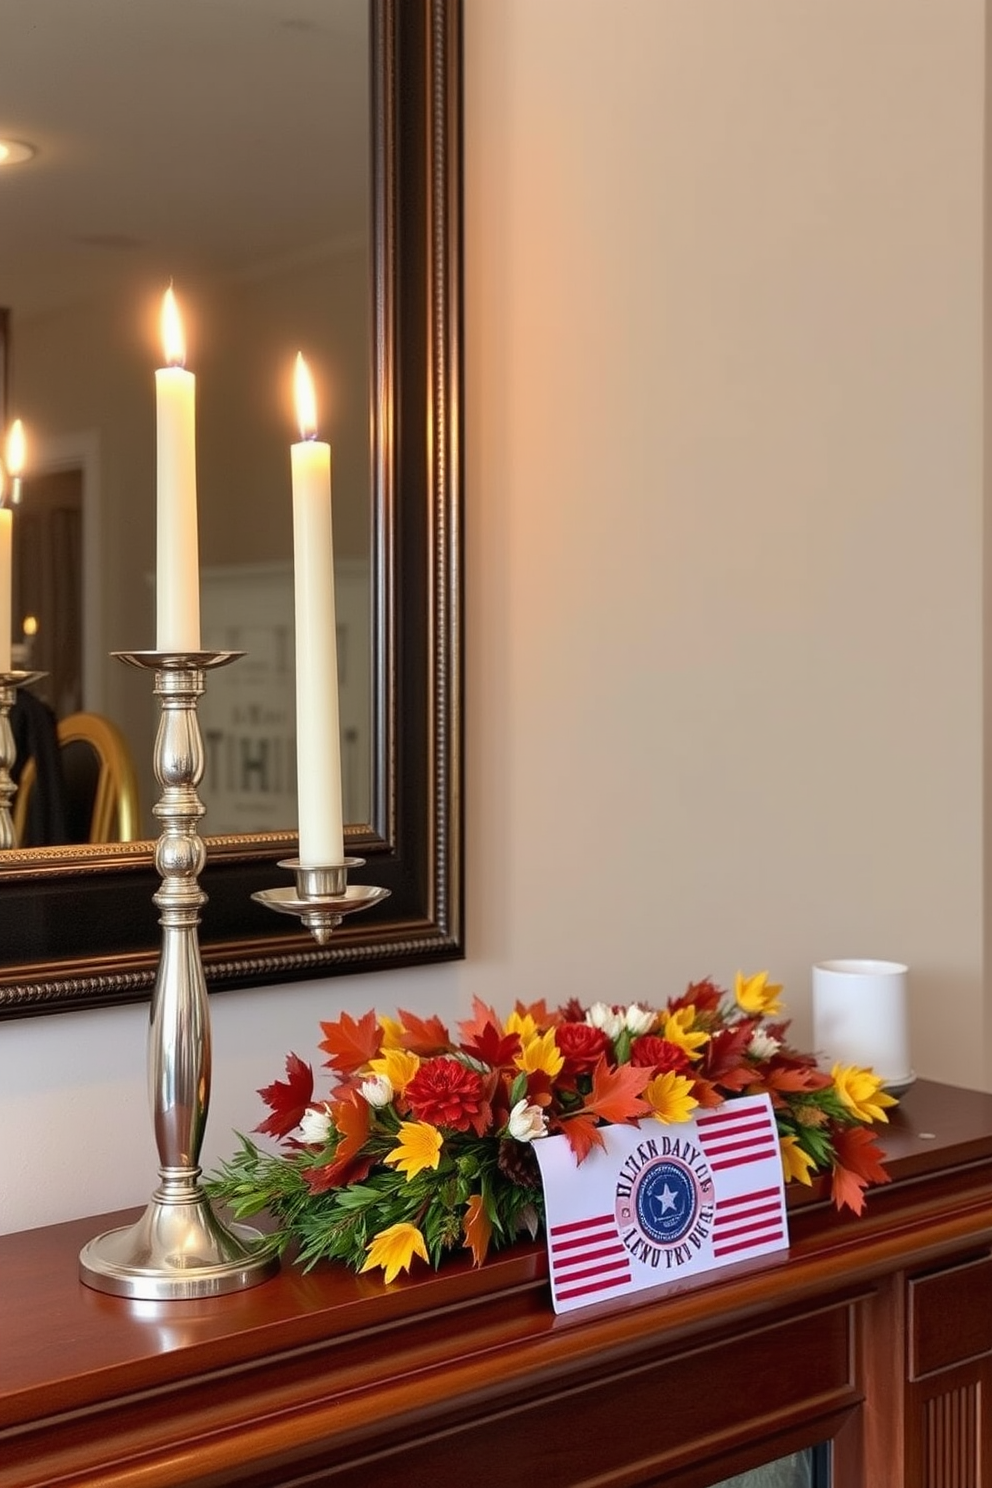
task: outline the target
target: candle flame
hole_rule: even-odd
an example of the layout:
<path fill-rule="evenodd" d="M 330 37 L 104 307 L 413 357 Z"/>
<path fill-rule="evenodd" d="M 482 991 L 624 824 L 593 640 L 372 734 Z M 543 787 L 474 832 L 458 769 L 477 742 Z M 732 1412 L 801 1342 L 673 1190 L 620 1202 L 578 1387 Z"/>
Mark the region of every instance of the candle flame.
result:
<path fill-rule="evenodd" d="M 182 321 L 171 284 L 164 293 L 161 316 L 161 329 L 164 352 L 167 364 L 171 366 L 184 366 L 186 357 L 186 349 Z"/>
<path fill-rule="evenodd" d="M 314 439 L 317 429 L 316 400 L 313 380 L 302 353 L 297 353 L 294 371 L 294 396 L 297 421 L 302 439 Z"/>
<path fill-rule="evenodd" d="M 13 478 L 21 476 L 23 472 L 26 458 L 26 445 L 23 422 L 19 418 L 14 420 L 8 433 L 6 444 L 6 463 L 9 474 Z"/>

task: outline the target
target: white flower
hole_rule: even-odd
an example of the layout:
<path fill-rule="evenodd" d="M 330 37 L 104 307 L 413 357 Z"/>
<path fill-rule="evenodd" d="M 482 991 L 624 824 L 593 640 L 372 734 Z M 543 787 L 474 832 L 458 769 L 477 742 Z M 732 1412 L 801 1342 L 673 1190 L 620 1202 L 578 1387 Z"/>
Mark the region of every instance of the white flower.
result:
<path fill-rule="evenodd" d="M 322 1146 L 326 1144 L 331 1126 L 331 1117 L 328 1109 L 325 1105 L 318 1108 L 310 1107 L 304 1113 L 300 1123 L 301 1138 L 305 1144 Z"/>
<path fill-rule="evenodd" d="M 591 1025 L 602 1030 L 612 1042 L 616 1040 L 624 1027 L 624 1015 L 616 1010 L 610 1005 L 600 1001 L 592 1004 L 586 1015 L 586 1022 Z"/>
<path fill-rule="evenodd" d="M 656 1015 L 653 1011 L 645 1009 L 636 1003 L 628 1006 L 624 1018 L 624 1024 L 628 1031 L 635 1037 L 648 1033 L 656 1021 Z"/>
<path fill-rule="evenodd" d="M 781 1048 L 781 1041 L 768 1033 L 762 1028 L 758 1027 L 754 1030 L 748 1045 L 748 1051 L 750 1055 L 759 1060 L 765 1060 L 770 1058 Z"/>
<path fill-rule="evenodd" d="M 393 1097 L 393 1086 L 388 1076 L 382 1073 L 378 1073 L 371 1076 L 362 1082 L 359 1092 L 372 1108 L 381 1108 L 389 1104 Z"/>
<path fill-rule="evenodd" d="M 516 1103 L 509 1116 L 507 1129 L 511 1137 L 520 1142 L 529 1142 L 546 1135 L 547 1127 L 546 1119 L 540 1106 L 529 1104 L 524 1097 Z"/>

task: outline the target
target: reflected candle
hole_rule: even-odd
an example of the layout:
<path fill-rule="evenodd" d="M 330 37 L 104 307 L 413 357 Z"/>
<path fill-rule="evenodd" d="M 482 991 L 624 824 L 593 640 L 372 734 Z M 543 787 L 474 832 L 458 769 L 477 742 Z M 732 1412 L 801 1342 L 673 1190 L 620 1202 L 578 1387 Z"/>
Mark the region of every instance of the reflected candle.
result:
<path fill-rule="evenodd" d="M 176 654 L 200 651 L 199 583 L 195 446 L 195 377 L 185 369 L 185 340 L 175 296 L 170 285 L 163 299 L 161 322 L 166 367 L 156 370 L 157 456 L 157 557 L 156 574 L 157 650 Z"/>
<path fill-rule="evenodd" d="M 302 355 L 297 355 L 294 380 L 296 414 L 302 439 L 291 447 L 294 546 L 299 860 L 305 869 L 340 865 L 344 859 L 331 491 L 331 446 L 316 439 L 316 413 L 313 383 Z"/>
<path fill-rule="evenodd" d="M 26 460 L 26 443 L 23 422 L 18 418 L 13 421 L 8 434 L 6 445 L 6 459 L 8 472 L 12 483 L 10 498 L 11 505 L 18 505 L 21 498 L 21 480 Z"/>
<path fill-rule="evenodd" d="M 12 668 L 12 510 L 4 505 L 0 510 L 0 673 L 10 673 Z"/>

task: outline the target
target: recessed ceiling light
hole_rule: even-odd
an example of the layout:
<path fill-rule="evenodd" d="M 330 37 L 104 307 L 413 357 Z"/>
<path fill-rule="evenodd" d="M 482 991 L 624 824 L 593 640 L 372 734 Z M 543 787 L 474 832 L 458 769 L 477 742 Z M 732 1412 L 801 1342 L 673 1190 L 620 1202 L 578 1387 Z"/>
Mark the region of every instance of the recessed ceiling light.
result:
<path fill-rule="evenodd" d="M 12 165 L 29 160 L 36 154 L 36 148 L 32 145 L 24 142 L 5 139 L 0 139 L 0 166 Z"/>

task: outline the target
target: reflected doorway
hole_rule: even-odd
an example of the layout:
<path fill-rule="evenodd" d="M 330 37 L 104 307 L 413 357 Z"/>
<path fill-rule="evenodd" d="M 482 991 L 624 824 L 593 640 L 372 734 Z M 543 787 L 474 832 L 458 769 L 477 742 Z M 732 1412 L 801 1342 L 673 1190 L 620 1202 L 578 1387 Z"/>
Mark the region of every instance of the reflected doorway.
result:
<path fill-rule="evenodd" d="M 12 566 L 12 633 L 15 666 L 46 674 L 33 687 L 35 694 L 49 705 L 59 719 L 78 711 L 83 707 L 82 604 L 82 532 L 83 470 L 77 467 L 24 477 L 21 502 L 14 510 Z"/>

